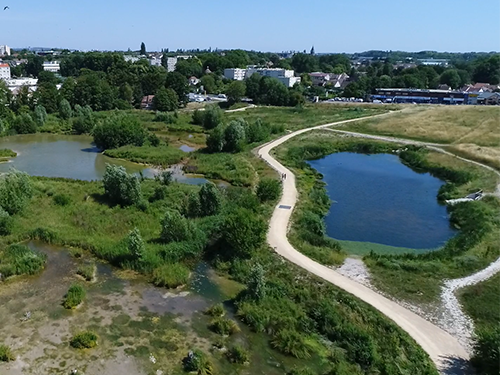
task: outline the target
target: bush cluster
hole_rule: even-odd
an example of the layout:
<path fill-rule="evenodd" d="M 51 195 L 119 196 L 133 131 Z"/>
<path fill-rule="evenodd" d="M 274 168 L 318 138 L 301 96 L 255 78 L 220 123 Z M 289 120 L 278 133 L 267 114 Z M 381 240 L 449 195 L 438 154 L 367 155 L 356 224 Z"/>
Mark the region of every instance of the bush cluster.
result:
<path fill-rule="evenodd" d="M 5 277 L 16 275 L 33 275 L 38 273 L 45 267 L 47 256 L 24 245 L 14 244 L 8 247 L 2 252 L 0 252 L 0 273 Z"/>
<path fill-rule="evenodd" d="M 93 348 L 97 345 L 98 341 L 98 337 L 95 333 L 88 331 L 83 331 L 73 336 L 71 340 L 70 339 L 70 344 L 73 348 L 78 349 L 88 349 Z"/>
<path fill-rule="evenodd" d="M 188 282 L 190 273 L 189 269 L 181 263 L 176 263 L 172 264 L 165 264 L 158 268 L 153 271 L 153 282 L 156 286 L 170 288 L 175 288 L 179 286 L 184 285 Z"/>
<path fill-rule="evenodd" d="M 69 309 L 73 309 L 80 305 L 83 301 L 85 298 L 86 294 L 85 290 L 82 286 L 77 284 L 72 284 L 74 285 L 71 285 L 63 300 L 62 304 L 64 308 Z"/>
<path fill-rule="evenodd" d="M 118 148 L 127 145 L 142 146 L 146 140 L 147 134 L 145 130 L 137 118 L 133 116 L 121 113 L 120 113 L 107 117 L 94 127 L 93 133 L 94 141 L 97 147 L 103 150 Z"/>
<path fill-rule="evenodd" d="M 120 166 L 115 166 L 107 164 L 103 179 L 103 184 L 106 196 L 107 196 L 111 203 L 126 206 L 138 204 L 142 198 L 140 182 L 136 176 L 127 173 L 124 167 Z"/>
<path fill-rule="evenodd" d="M 10 349 L 11 348 L 5 345 L 0 345 L 0 361 L 3 362 L 9 362 L 15 360 L 15 357 Z"/>

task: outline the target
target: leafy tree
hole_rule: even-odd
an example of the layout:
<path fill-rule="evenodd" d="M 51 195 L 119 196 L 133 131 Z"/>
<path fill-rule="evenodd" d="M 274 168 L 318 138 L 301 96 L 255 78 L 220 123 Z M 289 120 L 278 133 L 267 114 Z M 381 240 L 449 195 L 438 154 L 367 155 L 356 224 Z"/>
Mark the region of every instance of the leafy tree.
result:
<path fill-rule="evenodd" d="M 191 217 L 197 217 L 201 215 L 201 207 L 199 194 L 197 194 L 193 192 L 192 192 L 188 195 L 187 199 L 186 208 L 186 216 Z"/>
<path fill-rule="evenodd" d="M 311 55 L 303 54 L 299 53 L 294 55 L 291 62 L 292 67 L 299 73 L 308 72 L 306 73 L 317 71 L 318 69 L 317 61 L 315 57 Z"/>
<path fill-rule="evenodd" d="M 74 78 L 70 77 L 68 77 L 63 83 L 59 92 L 61 97 L 65 99 L 73 106 L 76 104 L 75 101 L 75 88 L 76 82 Z"/>
<path fill-rule="evenodd" d="M 236 152 L 241 151 L 245 143 L 246 139 L 246 134 L 245 132 L 246 122 L 242 119 L 231 121 L 225 130 L 224 135 L 224 150 L 230 152 Z"/>
<path fill-rule="evenodd" d="M 5 211 L 1 206 L 0 209 L 0 236 L 10 235 L 12 228 L 12 224 L 13 222 L 11 217 L 7 211 Z"/>
<path fill-rule="evenodd" d="M 62 119 L 67 120 L 72 117 L 73 113 L 71 106 L 67 100 L 66 99 L 62 99 L 59 104 L 59 115 Z"/>
<path fill-rule="evenodd" d="M 260 180 L 259 184 L 258 184 L 256 193 L 261 202 L 269 201 L 273 201 L 279 198 L 281 194 L 281 185 L 279 181 L 274 179 L 268 179 L 264 179 Z"/>
<path fill-rule="evenodd" d="M 194 76 L 199 78 L 202 74 L 202 68 L 201 61 L 196 58 L 191 58 L 189 59 L 179 59 L 176 65 L 175 71 L 181 74 L 187 78 Z"/>
<path fill-rule="evenodd" d="M 303 95 L 299 92 L 294 90 L 295 91 L 291 91 L 288 105 L 295 107 L 298 106 L 305 104 L 305 99 Z"/>
<path fill-rule="evenodd" d="M 130 254 L 136 259 L 140 259 L 144 256 L 145 250 L 145 244 L 140 234 L 140 232 L 138 228 L 134 228 L 129 234 L 127 237 L 127 250 L 128 248 Z"/>
<path fill-rule="evenodd" d="M 53 73 L 48 71 L 41 71 L 38 75 L 38 85 L 41 85 L 45 83 L 49 83 L 55 85 L 59 83 L 60 83 L 60 79 Z"/>
<path fill-rule="evenodd" d="M 222 199 L 221 194 L 219 190 L 215 184 L 208 182 L 202 186 L 199 192 L 200 212 L 202 216 L 210 216 L 214 215 L 218 213 L 221 207 L 222 203 Z"/>
<path fill-rule="evenodd" d="M 250 98 L 256 102 L 258 102 L 258 101 L 260 94 L 260 82 L 263 78 L 258 74 L 252 74 L 246 81 L 246 96 Z"/>
<path fill-rule="evenodd" d="M 263 268 L 261 264 L 257 263 L 252 268 L 249 277 L 249 281 L 247 287 L 248 294 L 252 300 L 256 301 L 260 301 L 264 299 L 266 295 L 266 288 L 265 273 Z"/>
<path fill-rule="evenodd" d="M 206 142 L 207 142 L 207 150 L 212 153 L 215 153 L 220 152 L 224 149 L 225 141 L 225 126 L 221 124 L 220 124 L 210 132 Z"/>
<path fill-rule="evenodd" d="M 181 104 L 186 104 L 188 100 L 187 95 L 189 92 L 189 86 L 187 78 L 181 74 L 177 72 L 171 72 L 167 74 L 165 82 L 165 87 L 171 89 L 175 91 L 178 97 Z"/>
<path fill-rule="evenodd" d="M 223 112 L 218 106 L 214 105 L 210 105 L 210 106 L 205 107 L 203 123 L 203 127 L 206 129 L 213 129 L 219 125 L 222 122 Z"/>
<path fill-rule="evenodd" d="M 248 143 L 260 142 L 267 139 L 270 135 L 270 128 L 264 124 L 259 117 L 253 124 L 249 124 L 246 128 L 246 138 Z"/>
<path fill-rule="evenodd" d="M 214 94 L 219 92 L 219 85 L 214 74 L 205 74 L 201 79 L 201 84 L 206 92 L 209 94 Z"/>
<path fill-rule="evenodd" d="M 140 48 L 140 55 L 146 55 L 147 51 L 146 53 L 146 47 L 144 42 L 142 42 Z"/>
<path fill-rule="evenodd" d="M 229 85 L 226 90 L 226 94 L 228 99 L 230 103 L 234 103 L 242 101 L 241 100 L 244 96 L 246 92 L 246 86 L 244 81 L 234 81 L 229 84 Z"/>
<path fill-rule="evenodd" d="M 321 217 L 313 212 L 305 209 L 299 219 L 299 223 L 300 227 L 318 236 L 324 236 L 326 231 L 325 224 Z"/>
<path fill-rule="evenodd" d="M 30 178 L 28 174 L 13 169 L 0 177 L 0 207 L 10 215 L 13 215 L 21 211 L 26 205 L 31 198 L 33 193 L 33 190 Z"/>
<path fill-rule="evenodd" d="M 258 101 L 263 104 L 277 106 L 284 106 L 288 105 L 289 99 L 289 92 L 287 87 L 278 80 L 274 78 L 268 77 L 263 77 L 259 84 L 259 97 Z"/>
<path fill-rule="evenodd" d="M 267 226 L 264 220 L 257 216 L 247 209 L 239 208 L 227 216 L 223 225 L 223 240 L 227 246 L 227 251 L 232 253 L 226 254 L 232 258 L 250 258 L 253 251 L 260 247 L 264 242 L 267 229 Z"/>
<path fill-rule="evenodd" d="M 44 106 L 48 113 L 54 113 L 58 111 L 59 101 L 60 95 L 57 89 L 55 84 L 51 82 L 47 82 L 39 85 L 38 89 L 34 94 L 37 99 L 37 104 Z"/>
<path fill-rule="evenodd" d="M 153 107 L 155 110 L 167 112 L 176 110 L 178 107 L 178 97 L 175 91 L 171 89 L 167 89 L 162 87 L 156 93 L 153 99 Z"/>
<path fill-rule="evenodd" d="M 75 108 L 75 112 L 77 116 L 73 122 L 73 131 L 77 134 L 90 134 L 92 131 L 96 123 L 93 113 L 92 109 L 88 106 L 82 107 L 78 105 Z"/>
<path fill-rule="evenodd" d="M 95 145 L 102 150 L 116 148 L 129 144 L 137 146 L 142 146 L 146 139 L 146 132 L 139 121 L 135 116 L 124 114 L 115 114 L 115 115 L 105 118 L 100 124 L 96 125 L 93 132 L 94 140 Z"/>
<path fill-rule="evenodd" d="M 12 128 L 19 134 L 29 134 L 36 133 L 37 129 L 36 124 L 30 115 L 26 113 L 23 113 L 23 114 L 16 116 L 12 124 Z"/>
<path fill-rule="evenodd" d="M 205 116 L 204 111 L 196 110 L 195 110 L 192 115 L 192 119 L 191 122 L 196 125 L 203 125 Z"/>
<path fill-rule="evenodd" d="M 461 78 L 456 69 L 447 69 L 440 77 L 440 83 L 445 84 L 449 86 L 454 89 L 458 88 L 460 86 L 461 82 Z"/>
<path fill-rule="evenodd" d="M 44 106 L 42 105 L 38 105 L 35 107 L 34 116 L 34 120 L 37 126 L 41 127 L 42 126 L 45 124 L 47 117 L 47 113 Z"/>
<path fill-rule="evenodd" d="M 180 242 L 189 239 L 191 233 L 191 229 L 188 220 L 184 217 L 176 210 L 168 210 L 165 214 L 164 218 L 161 222 L 161 232 L 160 237 L 162 241 L 166 243 L 175 242 Z"/>
<path fill-rule="evenodd" d="M 126 206 L 137 204 L 141 201 L 141 188 L 139 180 L 136 176 L 127 173 L 124 167 L 120 166 L 115 166 L 107 164 L 103 179 L 103 184 L 106 195 L 111 203 Z"/>
<path fill-rule="evenodd" d="M 500 83 L 500 68 L 499 70 L 500 62 L 500 54 L 496 54 L 487 58 L 478 59 L 476 63 L 475 61 L 472 77 L 473 81 L 476 82 L 495 84 Z"/>
<path fill-rule="evenodd" d="M 498 327 L 485 329 L 478 332 L 473 344 L 473 355 L 471 361 L 478 371 L 478 373 L 486 375 L 496 375 L 500 373 L 500 328 Z"/>
<path fill-rule="evenodd" d="M 27 75 L 32 76 L 36 78 L 38 77 L 39 73 L 43 71 L 43 61 L 44 61 L 43 57 L 36 55 L 32 55 L 28 57 L 28 61 L 26 65 L 26 71 Z"/>

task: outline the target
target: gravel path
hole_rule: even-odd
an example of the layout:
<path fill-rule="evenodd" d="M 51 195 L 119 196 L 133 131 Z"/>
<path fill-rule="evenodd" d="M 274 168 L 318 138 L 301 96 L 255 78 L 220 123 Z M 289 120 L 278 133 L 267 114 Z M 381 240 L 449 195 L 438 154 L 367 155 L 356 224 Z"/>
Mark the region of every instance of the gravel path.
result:
<path fill-rule="evenodd" d="M 270 246 L 280 255 L 306 270 L 343 289 L 369 304 L 391 319 L 411 336 L 425 350 L 441 372 L 448 374 L 462 374 L 463 370 L 461 366 L 469 357 L 467 352 L 458 340 L 442 329 L 402 306 L 367 287 L 342 275 L 338 272 L 316 262 L 294 249 L 287 239 L 288 226 L 293 209 L 297 201 L 298 194 L 295 182 L 295 176 L 292 172 L 277 161 L 269 154 L 272 149 L 298 135 L 312 130 L 345 124 L 360 120 L 354 119 L 314 127 L 293 132 L 262 146 L 258 151 L 259 156 L 263 158 L 276 171 L 287 176 L 283 183 L 283 193 L 280 201 L 273 213 L 270 223 L 267 239 Z M 388 115 L 384 114 L 370 117 L 378 117 Z"/>
<path fill-rule="evenodd" d="M 358 282 L 359 283 L 371 288 L 372 286 L 370 280 L 370 275 L 368 270 L 364 263 L 361 259 L 355 258 L 346 258 L 344 262 L 340 267 L 336 268 L 336 271 L 342 275 L 347 277 Z"/>

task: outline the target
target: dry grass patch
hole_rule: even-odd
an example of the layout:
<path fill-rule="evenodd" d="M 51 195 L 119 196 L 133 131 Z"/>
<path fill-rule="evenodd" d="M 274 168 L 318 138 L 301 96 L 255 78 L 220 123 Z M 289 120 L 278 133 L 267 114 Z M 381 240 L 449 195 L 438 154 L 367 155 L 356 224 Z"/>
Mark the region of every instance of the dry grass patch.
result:
<path fill-rule="evenodd" d="M 500 147 L 484 147 L 473 144 L 460 144 L 454 145 L 447 148 L 450 152 L 458 155 L 468 159 L 472 159 L 479 162 L 483 163 L 499 170 L 500 170 Z"/>

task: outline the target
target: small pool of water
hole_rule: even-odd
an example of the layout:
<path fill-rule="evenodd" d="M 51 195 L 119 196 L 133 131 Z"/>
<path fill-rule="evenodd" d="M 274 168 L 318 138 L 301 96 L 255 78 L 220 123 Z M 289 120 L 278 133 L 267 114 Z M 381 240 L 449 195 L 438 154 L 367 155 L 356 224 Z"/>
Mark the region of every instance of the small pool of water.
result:
<path fill-rule="evenodd" d="M 383 154 L 370 155 L 351 153 L 336 153 L 321 159 L 308 162 L 311 166 L 323 175 L 329 197 L 333 202 L 329 214 L 325 219 L 329 236 L 339 240 L 367 242 L 414 249 L 434 249 L 440 247 L 456 233 L 450 226 L 446 207 L 438 204 L 436 197 L 439 188 L 445 183 L 429 174 L 419 174 L 402 164 L 397 155 Z"/>
<path fill-rule="evenodd" d="M 195 148 L 187 145 L 182 145 L 178 148 L 182 151 L 185 152 L 191 152 L 196 150 Z"/>
<path fill-rule="evenodd" d="M 47 134 L 29 134 L 0 138 L 0 149 L 6 148 L 17 152 L 18 156 L 5 163 L 0 163 L 0 173 L 8 172 L 12 167 L 34 176 L 58 177 L 91 181 L 102 179 L 107 164 L 124 166 L 128 173 L 141 174 L 147 178 L 151 178 L 159 172 L 155 169 L 146 166 L 105 156 L 92 143 L 92 138 L 87 136 L 67 136 Z M 174 177 L 178 182 L 197 185 L 207 183 L 206 179 L 197 177 L 193 178 L 178 172 Z"/>

